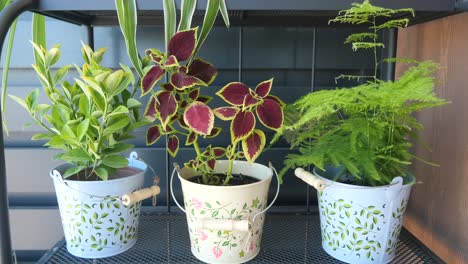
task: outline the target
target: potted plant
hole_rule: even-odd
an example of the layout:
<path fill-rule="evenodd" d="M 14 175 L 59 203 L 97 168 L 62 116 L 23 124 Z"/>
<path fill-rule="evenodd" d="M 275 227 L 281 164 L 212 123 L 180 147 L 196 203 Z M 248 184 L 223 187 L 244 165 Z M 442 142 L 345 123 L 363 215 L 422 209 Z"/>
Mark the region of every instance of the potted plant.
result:
<path fill-rule="evenodd" d="M 148 129 L 146 139 L 148 145 L 154 144 L 164 135 L 167 139 L 167 150 L 172 157 L 176 157 L 180 145 L 193 146 L 197 156 L 187 162 L 182 170 L 175 164 L 182 185 L 185 209 L 181 208 L 187 215 L 192 253 L 200 260 L 211 263 L 241 263 L 253 258 L 259 253 L 264 217 L 267 206 L 268 189 L 273 175 L 273 169 L 254 162 L 265 147 L 266 139 L 264 132 L 256 127 L 257 119 L 267 128 L 277 130 L 282 126 L 284 102 L 269 93 L 272 88 L 273 79 L 259 83 L 254 91 L 241 82 L 229 83 L 217 93 L 228 105 L 214 109 L 208 106 L 212 98 L 201 93 L 216 79 L 217 70 L 213 65 L 197 57 L 196 54 L 212 27 L 218 10 L 223 10 L 222 1 L 209 1 L 201 33 L 198 35 L 198 28 L 190 28 L 191 20 L 190 8 L 187 3 L 182 5 L 182 17 L 178 27 L 178 32 L 175 32 L 175 9 L 173 1 L 164 1 L 166 42 L 167 52 L 151 48 L 145 53 L 153 62 L 152 66 L 142 68 L 141 85 L 141 95 L 151 94 L 143 116 L 155 123 Z M 138 56 L 133 51 L 134 30 L 127 30 L 134 23 L 127 18 L 136 17 L 135 6 L 128 2 L 128 6 L 119 13 L 119 17 L 130 57 L 133 58 L 135 68 L 139 67 Z M 227 146 L 217 146 L 209 145 L 203 149 L 199 143 L 200 138 L 210 139 L 219 135 L 222 128 L 215 126 L 215 117 L 231 122 L 230 130 L 231 140 Z M 160 82 L 167 73 L 168 82 Z M 238 161 L 243 157 L 248 161 Z M 155 90 L 158 83 L 161 89 Z"/>
<path fill-rule="evenodd" d="M 387 263 L 395 257 L 395 250 L 411 188 L 416 179 L 409 173 L 408 168 L 414 158 L 422 160 L 411 153 L 412 139 L 417 140 L 417 130 L 422 129 L 422 125 L 412 116 L 413 112 L 447 103 L 435 95 L 433 74 L 439 66 L 431 62 L 418 62 L 408 59 L 387 58 L 381 61 L 377 58 L 378 50 L 385 45 L 379 42 L 378 32 L 391 28 L 402 28 L 410 21 L 406 18 L 394 18 L 406 14 L 414 14 L 412 9 L 404 9 L 394 10 L 371 5 L 370 1 L 366 0 L 362 3 L 354 3 L 350 9 L 341 12 L 332 22 L 364 25 L 369 26 L 369 31 L 350 35 L 345 42 L 352 45 L 353 50 L 370 49 L 375 55 L 375 69 L 370 76 L 341 76 L 338 78 L 363 79 L 367 82 L 351 88 L 318 91 L 304 96 L 286 109 L 286 123 L 277 135 L 282 135 L 294 147 L 298 147 L 300 154 L 288 154 L 282 174 L 292 168 L 296 168 L 296 176 L 317 188 L 322 232 L 322 245 L 325 251 L 335 258 L 350 263 Z M 378 79 L 378 66 L 383 63 L 388 63 L 398 61 L 413 64 L 395 81 L 385 81 Z M 314 165 L 314 174 L 309 173 L 301 168 Z"/>
<path fill-rule="evenodd" d="M 131 137 L 132 130 L 149 123 L 138 116 L 140 104 L 126 88 L 134 82 L 133 74 L 128 67 L 122 65 L 122 69 L 115 71 L 104 67 L 99 64 L 105 52 L 105 48 L 94 52 L 88 46 L 83 45 L 82 51 L 85 62 L 82 67 L 75 66 L 80 76 L 71 83 L 64 80 L 68 73 L 69 65 L 52 72 L 52 67 L 60 58 L 60 48 L 56 46 L 47 51 L 43 47 L 33 44 L 39 59 L 33 66 L 48 98 L 49 104 L 38 103 L 39 89 L 33 90 L 25 100 L 14 96 L 10 96 L 28 111 L 35 123 L 46 131 L 33 136 L 33 140 L 47 140 L 45 146 L 62 151 L 53 158 L 68 162 L 50 171 L 54 183 L 68 251 L 75 256 L 86 258 L 100 258 L 115 255 L 132 247 L 136 242 L 141 199 L 159 194 L 159 186 L 141 190 L 147 165 L 137 158 L 136 152 L 131 153 L 129 160 L 119 155 L 134 146 L 123 142 Z"/>

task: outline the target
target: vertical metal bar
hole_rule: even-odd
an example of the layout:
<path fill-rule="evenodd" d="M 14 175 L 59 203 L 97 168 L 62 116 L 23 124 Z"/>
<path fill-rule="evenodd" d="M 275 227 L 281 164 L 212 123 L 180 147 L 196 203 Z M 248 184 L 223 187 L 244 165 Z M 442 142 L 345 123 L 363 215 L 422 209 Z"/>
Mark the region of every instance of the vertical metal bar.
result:
<path fill-rule="evenodd" d="M 397 45 L 397 40 L 398 30 L 393 28 L 385 32 L 387 36 L 387 37 L 386 49 L 384 49 L 384 58 L 391 58 L 396 57 Z M 381 72 L 382 72 L 381 76 L 383 80 L 394 80 L 395 78 L 395 63 L 383 63 L 382 65 Z"/>
<path fill-rule="evenodd" d="M 86 25 L 87 33 L 87 42 L 91 49 L 94 50 L 94 27 L 90 25 Z"/>
<path fill-rule="evenodd" d="M 3 128 L 1 125 L 0 128 L 1 135 L 0 136 L 0 264 L 8 263 L 12 263 L 12 256 L 11 239 L 9 219 L 9 208 L 7 190 L 7 184 L 5 164 L 5 156 L 3 134 Z M 6 7 L 3 10 L 0 14 L 0 52 L 1 52 L 5 38 L 12 23 L 20 14 L 35 7 L 38 1 L 32 0 L 24 0 L 22 1 L 13 1 Z M 2 118 L 0 114 L 0 124 L 2 124 Z"/>
<path fill-rule="evenodd" d="M 314 92 L 315 90 L 315 78 L 316 58 L 316 38 L 317 36 L 316 31 L 316 27 L 314 27 L 312 33 L 313 38 L 312 47 L 311 76 L 311 88 L 310 92 Z M 306 205 L 307 203 L 307 212 L 310 212 L 311 204 L 310 198 L 310 194 L 313 189 L 309 186 L 311 185 L 306 184 L 307 188 Z M 312 170 L 312 166 L 308 165 L 308 171 Z"/>

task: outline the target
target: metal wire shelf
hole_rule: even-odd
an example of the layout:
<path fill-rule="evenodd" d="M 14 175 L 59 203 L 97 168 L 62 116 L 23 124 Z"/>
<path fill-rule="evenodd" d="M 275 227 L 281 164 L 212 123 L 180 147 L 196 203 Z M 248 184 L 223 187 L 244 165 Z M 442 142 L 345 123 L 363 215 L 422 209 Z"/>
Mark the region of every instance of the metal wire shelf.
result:
<path fill-rule="evenodd" d="M 94 260 L 80 259 L 69 254 L 66 250 L 65 242 L 62 240 L 41 258 L 38 263 L 151 263 L 201 263 L 190 253 L 190 245 L 185 216 L 179 215 L 143 214 L 141 219 L 138 242 L 134 247 L 122 254 L 109 258 Z M 321 246 L 321 239 L 319 219 L 318 213 L 307 215 L 276 214 L 267 216 L 265 225 L 261 253 L 249 263 L 266 263 L 270 264 L 279 263 L 342 263 L 327 255 Z M 397 248 L 397 256 L 391 263 L 409 263 L 413 264 L 432 263 L 445 263 L 406 230 L 402 230 Z"/>

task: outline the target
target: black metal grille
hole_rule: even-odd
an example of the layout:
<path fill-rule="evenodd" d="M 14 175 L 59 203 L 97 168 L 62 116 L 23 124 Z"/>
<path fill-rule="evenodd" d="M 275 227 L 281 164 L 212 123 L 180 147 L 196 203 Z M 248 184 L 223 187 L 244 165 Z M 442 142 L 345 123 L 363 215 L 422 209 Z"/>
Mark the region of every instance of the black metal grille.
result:
<path fill-rule="evenodd" d="M 136 245 L 125 253 L 113 257 L 96 260 L 88 260 L 75 257 L 67 253 L 64 241 L 60 242 L 43 257 L 38 263 L 200 263 L 191 255 L 190 246 L 185 216 L 179 215 L 166 215 L 146 214 L 142 215 L 138 241 Z M 321 247 L 321 240 L 319 218 L 317 214 L 307 215 L 292 215 L 268 215 L 264 229 L 261 253 L 249 263 L 341 263 L 326 254 Z M 413 264 L 428 263 L 444 263 L 406 230 L 402 230 L 397 250 L 397 258 L 391 263 L 409 263 Z"/>

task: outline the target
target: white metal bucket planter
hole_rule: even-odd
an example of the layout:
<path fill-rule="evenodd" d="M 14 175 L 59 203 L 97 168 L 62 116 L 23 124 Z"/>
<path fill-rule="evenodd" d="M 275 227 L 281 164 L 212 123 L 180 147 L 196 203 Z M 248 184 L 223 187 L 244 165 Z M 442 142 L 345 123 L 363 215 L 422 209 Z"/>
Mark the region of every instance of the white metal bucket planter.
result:
<path fill-rule="evenodd" d="M 132 176 L 104 181 L 83 181 L 63 180 L 61 174 L 69 168 L 69 164 L 61 165 L 50 172 L 55 188 L 68 251 L 73 255 L 84 258 L 102 258 L 112 256 L 128 250 L 136 243 L 141 201 L 146 198 L 159 194 L 159 187 L 155 185 L 147 189 L 140 190 L 143 186 L 147 166 L 144 162 L 137 159 L 137 153 L 131 152 L 129 159 L 129 167 L 139 169 L 138 173 Z"/>
<path fill-rule="evenodd" d="M 175 164 L 171 179 L 171 192 L 174 200 L 181 210 L 186 213 L 191 244 L 191 251 L 196 258 L 208 263 L 242 263 L 252 259 L 260 252 L 260 245 L 265 217 L 265 213 L 275 201 L 279 192 L 279 183 L 276 194 L 271 204 L 267 207 L 268 190 L 273 174 L 277 172 L 270 164 L 270 168 L 257 163 L 250 164 L 245 161 L 234 161 L 233 174 L 241 173 L 261 180 L 255 183 L 237 186 L 210 186 L 187 181 L 192 177 L 198 175 L 195 171 L 185 168 L 181 169 Z M 181 182 L 184 200 L 185 209 L 178 203 L 172 190 L 173 177 L 176 171 Z M 216 170 L 217 174 L 227 172 L 228 160 L 217 161 Z"/>
<path fill-rule="evenodd" d="M 361 264 L 372 263 L 389 263 L 395 256 L 396 246 L 402 225 L 403 217 L 410 194 L 411 188 L 414 183 L 414 177 L 410 176 L 412 180 L 404 185 L 402 177 L 395 177 L 390 185 L 375 187 L 360 186 L 345 184 L 330 180 L 335 176 L 336 168 L 327 168 L 326 172 L 314 169 L 314 175 L 299 168 L 294 172 L 300 178 L 318 190 L 319 207 L 323 248 L 328 254 L 337 259 L 349 263 L 357 263 Z"/>

